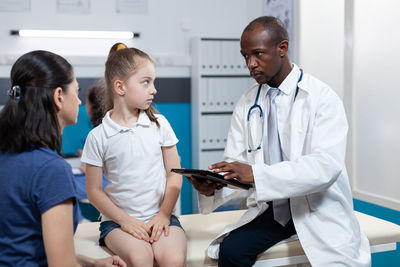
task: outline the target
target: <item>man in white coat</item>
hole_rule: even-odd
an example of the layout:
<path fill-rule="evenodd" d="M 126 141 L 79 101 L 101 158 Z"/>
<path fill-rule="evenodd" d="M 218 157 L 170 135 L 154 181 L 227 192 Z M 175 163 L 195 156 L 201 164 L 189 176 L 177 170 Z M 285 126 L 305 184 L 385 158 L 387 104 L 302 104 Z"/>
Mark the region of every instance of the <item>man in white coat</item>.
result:
<path fill-rule="evenodd" d="M 369 243 L 366 237 L 362 232 L 353 211 L 352 197 L 345 165 L 345 155 L 348 126 L 342 101 L 329 86 L 306 73 L 290 62 L 288 54 L 288 36 L 283 24 L 275 17 L 260 17 L 251 22 L 244 30 L 240 40 L 241 51 L 252 76 L 258 84 L 247 90 L 237 103 L 233 114 L 223 161 L 209 166 L 217 173 L 223 172 L 225 179 L 236 179 L 243 183 L 252 184 L 247 201 L 248 209 L 236 224 L 227 226 L 224 230 L 209 246 L 208 255 L 212 258 L 219 259 L 219 266 L 252 266 L 255 262 L 257 255 L 279 242 L 296 233 L 312 266 L 370 266 L 371 262 Z M 212 212 L 215 208 L 234 197 L 241 190 L 234 190 L 215 183 L 203 182 L 194 178 L 187 178 L 199 192 L 199 206 L 202 213 Z"/>

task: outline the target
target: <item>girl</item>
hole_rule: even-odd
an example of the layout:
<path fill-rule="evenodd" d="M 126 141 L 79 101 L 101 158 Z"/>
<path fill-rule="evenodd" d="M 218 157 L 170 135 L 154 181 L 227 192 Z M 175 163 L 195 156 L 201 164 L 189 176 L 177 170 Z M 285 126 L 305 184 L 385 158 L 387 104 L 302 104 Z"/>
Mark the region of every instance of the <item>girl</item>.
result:
<path fill-rule="evenodd" d="M 96 260 L 81 256 L 75 257 L 74 252 L 73 233 L 77 225 L 74 177 L 68 163 L 55 153 L 61 151 L 61 136 L 64 127 L 76 123 L 80 101 L 78 97 L 78 85 L 71 65 L 63 58 L 50 52 L 42 51 L 33 51 L 22 56 L 16 61 L 11 70 L 12 87 L 8 92 L 9 98 L 0 115 L 0 194 L 2 198 L 0 224 L 0 266 L 78 266 L 78 262 L 85 266 L 126 266 L 118 257 Z"/>
<path fill-rule="evenodd" d="M 177 217 L 172 214 L 179 195 L 182 183 L 182 176 L 170 172 L 171 168 L 179 168 L 180 164 L 176 144 L 178 140 L 167 120 L 161 114 L 154 114 L 155 109 L 150 105 L 157 91 L 154 86 L 155 74 L 155 65 L 147 54 L 135 48 L 127 48 L 124 44 L 118 43 L 111 48 L 106 64 L 105 77 L 110 105 L 113 109 L 108 111 L 101 124 L 90 132 L 83 150 L 82 161 L 86 163 L 87 191 L 89 200 L 103 215 L 100 227 L 100 244 L 105 245 L 112 251 L 126 261 L 129 266 L 153 266 L 154 258 L 160 266 L 184 266 L 186 259 L 186 237 Z M 103 193 L 102 186 L 102 170 L 104 166 L 109 183 Z"/>

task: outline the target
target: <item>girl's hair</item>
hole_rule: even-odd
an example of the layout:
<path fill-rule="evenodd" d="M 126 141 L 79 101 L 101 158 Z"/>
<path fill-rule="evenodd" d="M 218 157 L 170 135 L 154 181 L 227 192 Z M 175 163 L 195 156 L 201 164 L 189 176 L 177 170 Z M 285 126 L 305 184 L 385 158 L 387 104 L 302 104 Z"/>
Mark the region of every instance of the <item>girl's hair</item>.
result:
<path fill-rule="evenodd" d="M 131 75 L 135 74 L 137 70 L 141 63 L 140 59 L 148 60 L 154 64 L 153 60 L 151 59 L 149 55 L 142 51 L 136 48 L 128 48 L 125 44 L 121 43 L 116 43 L 111 47 L 105 66 L 105 78 L 107 90 L 106 107 L 106 111 L 107 111 L 113 108 L 113 86 L 116 79 L 120 79 L 126 81 Z M 150 120 L 156 123 L 159 128 L 159 124 L 156 117 L 155 117 L 154 113 L 160 113 L 151 105 L 145 111 Z"/>
<path fill-rule="evenodd" d="M 103 79 L 100 79 L 97 83 L 89 87 L 87 92 L 86 101 L 90 103 L 91 107 L 91 112 L 90 121 L 93 125 L 95 127 L 102 123 L 102 118 L 103 118 L 105 114 L 105 107 L 104 103 L 105 99 L 104 94 L 105 96 L 105 83 Z"/>
<path fill-rule="evenodd" d="M 67 86 L 74 81 L 73 67 L 62 57 L 51 52 L 39 50 L 30 52 L 21 56 L 13 65 L 11 71 L 11 89 L 9 92 L 10 97 L 0 114 L 0 150 L 17 153 L 32 150 L 41 146 L 46 146 L 55 151 L 61 154 L 62 144 L 61 131 L 57 116 L 57 112 L 53 98 L 54 92 L 57 87 L 61 87 L 64 92 L 67 90 Z"/>

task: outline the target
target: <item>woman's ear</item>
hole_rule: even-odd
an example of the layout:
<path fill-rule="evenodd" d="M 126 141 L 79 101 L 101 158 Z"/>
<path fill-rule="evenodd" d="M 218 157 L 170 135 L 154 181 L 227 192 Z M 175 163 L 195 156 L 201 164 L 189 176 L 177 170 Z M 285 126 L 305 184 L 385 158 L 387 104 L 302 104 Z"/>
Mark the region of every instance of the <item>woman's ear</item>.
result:
<path fill-rule="evenodd" d="M 114 88 L 113 88 L 116 93 L 121 96 L 125 95 L 125 89 L 122 81 L 120 80 L 115 80 L 115 81 L 113 85 Z"/>
<path fill-rule="evenodd" d="M 61 87 L 57 87 L 54 91 L 53 98 L 53 100 L 57 110 L 57 112 L 61 110 L 62 109 L 64 100 L 63 95 L 63 91 Z"/>

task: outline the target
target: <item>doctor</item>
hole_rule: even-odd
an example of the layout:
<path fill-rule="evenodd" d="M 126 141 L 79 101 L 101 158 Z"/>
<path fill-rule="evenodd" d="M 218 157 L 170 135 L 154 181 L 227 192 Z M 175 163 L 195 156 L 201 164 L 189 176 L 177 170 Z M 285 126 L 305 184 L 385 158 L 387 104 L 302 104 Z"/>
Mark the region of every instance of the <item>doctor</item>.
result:
<path fill-rule="evenodd" d="M 281 21 L 273 17 L 261 17 L 252 21 L 243 31 L 240 43 L 241 51 L 252 76 L 258 84 L 247 90 L 237 103 L 233 114 L 223 161 L 209 166 L 216 172 L 226 172 L 225 179 L 235 178 L 244 183 L 253 184 L 254 190 L 250 191 L 247 201 L 248 209 L 235 225 L 227 225 L 223 232 L 209 245 L 208 254 L 211 258 L 219 259 L 219 266 L 250 266 L 254 264 L 257 255 L 279 242 L 296 233 L 312 266 L 371 266 L 369 243 L 366 237 L 362 232 L 353 211 L 352 197 L 345 166 L 346 139 L 348 127 L 342 102 L 330 87 L 292 64 L 288 55 L 288 36 Z M 237 195 L 238 191 L 211 182 L 203 183 L 193 178 L 189 180 L 199 192 L 199 206 L 202 213 L 212 212 L 215 208 Z"/>

